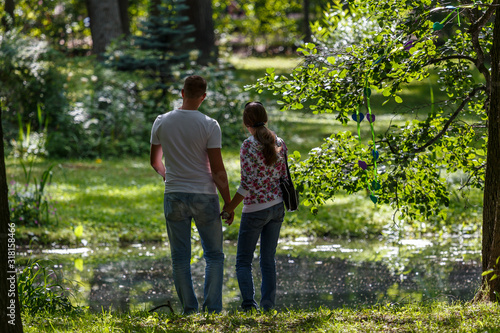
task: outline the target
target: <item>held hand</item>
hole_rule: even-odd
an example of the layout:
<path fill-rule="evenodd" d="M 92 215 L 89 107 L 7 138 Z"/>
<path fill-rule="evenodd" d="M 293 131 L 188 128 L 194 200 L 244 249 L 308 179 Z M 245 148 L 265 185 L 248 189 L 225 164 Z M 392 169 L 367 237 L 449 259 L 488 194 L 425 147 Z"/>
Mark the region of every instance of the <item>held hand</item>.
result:
<path fill-rule="evenodd" d="M 235 214 L 234 211 L 233 212 L 229 214 L 230 213 L 228 213 L 230 217 L 229 218 L 225 220 L 225 223 L 229 225 L 229 226 L 233 223 Z"/>
<path fill-rule="evenodd" d="M 233 211 L 230 213 L 223 209 L 220 215 L 223 220 L 225 220 L 225 223 L 229 225 L 231 225 L 234 219 L 234 211 Z"/>

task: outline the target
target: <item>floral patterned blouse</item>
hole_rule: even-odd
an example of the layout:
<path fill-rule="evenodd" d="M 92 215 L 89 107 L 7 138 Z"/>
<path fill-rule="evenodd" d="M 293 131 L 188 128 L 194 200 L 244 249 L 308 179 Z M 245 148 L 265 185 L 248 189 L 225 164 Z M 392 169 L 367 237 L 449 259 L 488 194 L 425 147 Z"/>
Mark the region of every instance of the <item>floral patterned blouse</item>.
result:
<path fill-rule="evenodd" d="M 286 169 L 285 158 L 287 151 L 286 145 L 282 139 L 277 136 L 276 145 L 281 148 L 278 152 L 278 160 L 273 166 L 267 166 L 262 151 L 263 145 L 252 136 L 243 141 L 240 152 L 241 181 L 237 192 L 244 196 L 244 203 L 243 212 L 247 213 L 262 210 L 273 206 L 283 201 L 282 196 L 282 192 L 279 185 L 281 177 L 286 177 L 287 173 Z"/>

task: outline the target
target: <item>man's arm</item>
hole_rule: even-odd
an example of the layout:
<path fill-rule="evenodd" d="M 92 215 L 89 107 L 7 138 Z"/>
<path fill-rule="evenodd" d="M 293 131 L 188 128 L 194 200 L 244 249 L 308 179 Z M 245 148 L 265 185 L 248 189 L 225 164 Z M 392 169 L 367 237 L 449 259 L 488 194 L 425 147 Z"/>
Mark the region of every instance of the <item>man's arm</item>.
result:
<path fill-rule="evenodd" d="M 150 153 L 150 163 L 154 170 L 165 180 L 165 177 L 166 169 L 164 165 L 162 160 L 163 154 L 161 145 L 157 145 L 151 144 Z"/>
<path fill-rule="evenodd" d="M 207 150 L 213 179 L 220 194 L 224 202 L 224 207 L 229 204 L 231 200 L 228 179 L 227 175 L 222 158 L 221 152 L 221 148 L 209 148 Z M 228 224 L 232 223 L 232 217 L 230 223 L 227 221 Z"/>

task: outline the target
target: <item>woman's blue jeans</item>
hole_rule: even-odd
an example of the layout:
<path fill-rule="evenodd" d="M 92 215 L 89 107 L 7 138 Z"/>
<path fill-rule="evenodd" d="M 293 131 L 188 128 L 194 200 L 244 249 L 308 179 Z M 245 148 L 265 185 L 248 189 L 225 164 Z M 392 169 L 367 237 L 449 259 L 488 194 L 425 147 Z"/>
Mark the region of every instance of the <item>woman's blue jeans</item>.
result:
<path fill-rule="evenodd" d="M 252 263 L 257 242 L 260 235 L 260 266 L 262 278 L 260 306 L 265 312 L 275 307 L 276 289 L 276 272 L 275 255 L 281 226 L 285 215 L 283 202 L 270 208 L 255 212 L 242 214 L 239 231 L 237 248 L 236 269 L 237 277 L 242 299 L 242 309 L 247 310 L 258 307 L 254 299 L 255 293 L 252 272 Z"/>
<path fill-rule="evenodd" d="M 191 222 L 193 218 L 200 236 L 206 264 L 205 275 L 203 311 L 220 313 L 222 309 L 222 291 L 224 259 L 222 225 L 219 215 L 220 209 L 218 195 L 190 193 L 165 193 L 164 198 L 164 211 L 172 259 L 174 284 L 183 309 L 184 315 L 198 311 L 198 301 L 193 286 L 191 271 Z"/>

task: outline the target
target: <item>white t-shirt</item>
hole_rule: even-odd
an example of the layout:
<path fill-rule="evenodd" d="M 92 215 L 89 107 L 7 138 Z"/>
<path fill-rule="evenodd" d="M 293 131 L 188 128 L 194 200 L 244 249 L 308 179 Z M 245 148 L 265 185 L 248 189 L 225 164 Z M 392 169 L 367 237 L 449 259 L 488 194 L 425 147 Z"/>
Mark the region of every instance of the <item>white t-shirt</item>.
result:
<path fill-rule="evenodd" d="M 165 181 L 165 193 L 178 192 L 214 194 L 218 193 L 212 177 L 207 151 L 208 148 L 221 148 L 221 131 L 218 122 L 196 110 L 186 110 L 176 109 L 157 117 L 153 125 L 151 135 L 151 144 L 157 145 L 161 144 L 164 157 L 166 170 Z"/>

